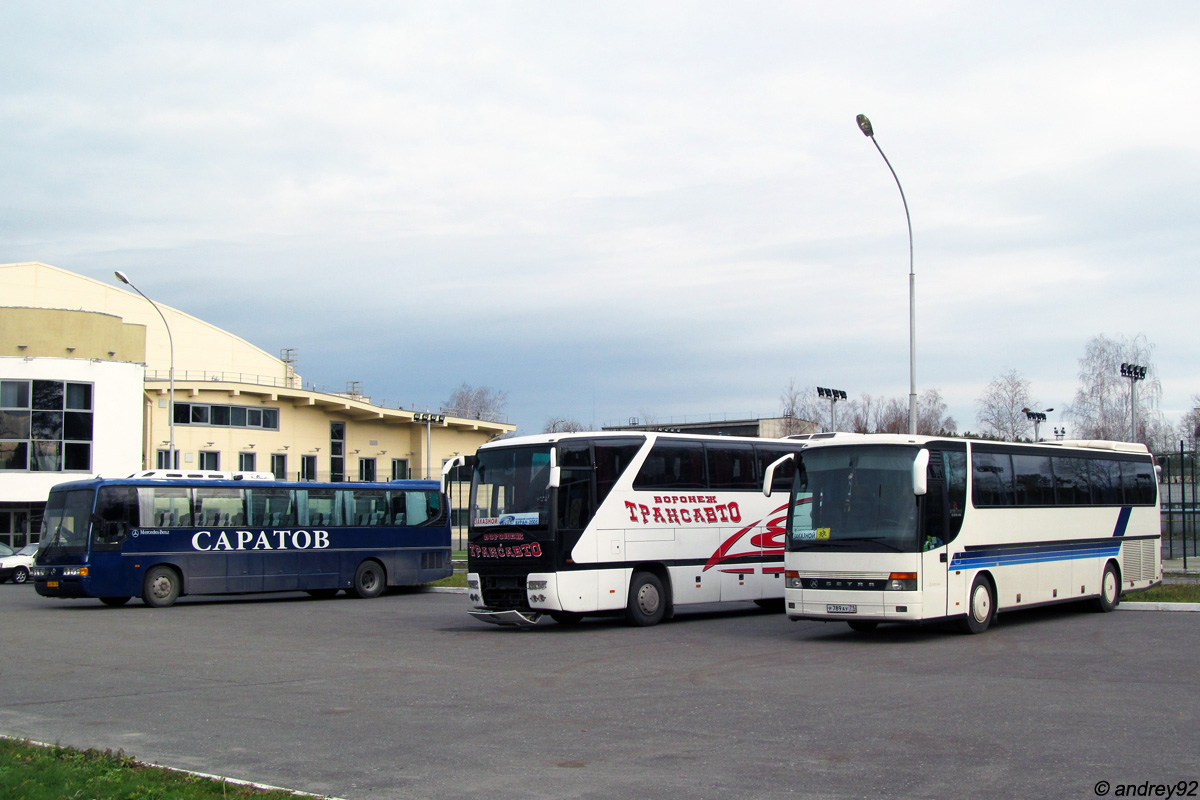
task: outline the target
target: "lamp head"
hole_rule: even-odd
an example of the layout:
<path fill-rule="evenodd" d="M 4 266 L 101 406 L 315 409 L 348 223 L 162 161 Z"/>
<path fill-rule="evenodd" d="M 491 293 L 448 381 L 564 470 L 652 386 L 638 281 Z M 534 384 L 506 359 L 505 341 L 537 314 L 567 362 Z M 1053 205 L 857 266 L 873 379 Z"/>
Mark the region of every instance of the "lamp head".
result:
<path fill-rule="evenodd" d="M 873 137 L 873 129 L 870 121 L 866 115 L 860 114 L 856 117 L 857 124 L 865 136 L 869 137 Z"/>
<path fill-rule="evenodd" d="M 119 271 L 115 271 L 115 275 L 121 282 L 130 286 L 130 282 L 123 272 Z"/>

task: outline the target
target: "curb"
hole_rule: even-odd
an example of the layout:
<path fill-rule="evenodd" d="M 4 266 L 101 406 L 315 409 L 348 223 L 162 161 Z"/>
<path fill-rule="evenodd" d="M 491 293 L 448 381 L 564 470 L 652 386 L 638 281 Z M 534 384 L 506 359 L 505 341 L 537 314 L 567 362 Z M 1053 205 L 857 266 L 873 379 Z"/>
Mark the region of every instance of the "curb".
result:
<path fill-rule="evenodd" d="M 1122 602 L 1117 606 L 1117 610 L 1144 611 L 1167 611 L 1190 612 L 1200 612 L 1200 603 L 1143 602 Z"/>

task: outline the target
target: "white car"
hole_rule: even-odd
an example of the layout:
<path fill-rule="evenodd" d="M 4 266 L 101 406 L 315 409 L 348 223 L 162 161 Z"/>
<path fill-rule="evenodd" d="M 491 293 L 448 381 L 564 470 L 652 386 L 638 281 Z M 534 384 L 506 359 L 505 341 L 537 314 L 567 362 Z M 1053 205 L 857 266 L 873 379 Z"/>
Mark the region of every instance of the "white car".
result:
<path fill-rule="evenodd" d="M 10 579 L 15 583 L 20 584 L 28 582 L 34 558 L 38 548 L 38 544 L 29 544 L 17 551 L 6 545 L 0 543 L 0 583 Z"/>

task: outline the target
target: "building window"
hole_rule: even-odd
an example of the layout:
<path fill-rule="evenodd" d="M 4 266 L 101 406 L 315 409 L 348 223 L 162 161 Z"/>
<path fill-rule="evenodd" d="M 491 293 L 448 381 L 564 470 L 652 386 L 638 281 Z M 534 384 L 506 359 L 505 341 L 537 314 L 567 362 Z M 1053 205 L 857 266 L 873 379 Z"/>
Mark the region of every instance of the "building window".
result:
<path fill-rule="evenodd" d="M 408 459 L 393 458 L 392 460 L 391 479 L 396 480 L 405 479 L 409 478 L 409 464 Z"/>
<path fill-rule="evenodd" d="M 359 458 L 359 480 L 366 482 L 374 482 L 376 479 L 376 458 Z"/>
<path fill-rule="evenodd" d="M 313 455 L 301 455 L 301 467 L 300 480 L 313 481 L 317 479 L 317 456 Z"/>
<path fill-rule="evenodd" d="M 188 425 L 245 428 L 258 428 L 270 430 L 279 430 L 279 409 L 271 408 L 176 402 L 174 406 L 174 419 L 176 425 Z"/>
<path fill-rule="evenodd" d="M 271 472 L 277 480 L 287 480 L 287 454 L 276 453 L 271 455 Z"/>
<path fill-rule="evenodd" d="M 345 480 L 344 456 L 345 438 L 345 422 L 330 422 L 330 482 L 340 482 Z"/>
<path fill-rule="evenodd" d="M 0 380 L 0 470 L 15 471 L 91 472 L 93 433 L 93 384 L 45 380 Z"/>
<path fill-rule="evenodd" d="M 220 453 L 217 451 L 199 451 L 198 468 L 202 470 L 211 470 L 216 471 L 220 470 Z"/>
<path fill-rule="evenodd" d="M 252 452 L 240 452 L 238 459 L 238 467 L 239 471 L 244 471 L 251 472 L 256 471 L 256 453 Z"/>
<path fill-rule="evenodd" d="M 176 449 L 174 460 L 175 462 L 174 466 L 169 466 L 169 453 L 167 449 L 158 449 L 156 455 L 156 469 L 179 469 L 180 450 Z"/>

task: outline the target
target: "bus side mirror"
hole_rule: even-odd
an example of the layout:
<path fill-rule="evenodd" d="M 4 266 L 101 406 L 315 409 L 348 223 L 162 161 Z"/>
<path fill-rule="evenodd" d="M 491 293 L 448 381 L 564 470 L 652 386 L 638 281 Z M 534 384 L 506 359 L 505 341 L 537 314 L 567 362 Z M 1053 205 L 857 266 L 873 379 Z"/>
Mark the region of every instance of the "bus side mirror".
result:
<path fill-rule="evenodd" d="M 558 465 L 557 460 L 557 448 L 552 446 L 550 450 L 550 462 L 548 484 L 548 488 L 559 488 L 561 484 L 561 469 Z"/>
<path fill-rule="evenodd" d="M 763 486 L 762 490 L 765 497 L 770 497 L 772 492 L 773 477 L 775 469 L 790 460 L 794 460 L 795 453 L 790 453 L 781 457 L 768 465 L 764 473 Z"/>
<path fill-rule="evenodd" d="M 466 462 L 466 455 L 458 455 L 444 462 L 441 475 L 441 487 L 443 492 L 448 494 L 449 484 L 449 475 L 451 470 L 464 466 Z"/>
<path fill-rule="evenodd" d="M 914 459 L 912 476 L 913 484 L 913 491 L 916 496 L 922 496 L 926 494 L 928 489 L 927 471 L 930 458 L 930 451 L 926 449 L 920 449 Z"/>

